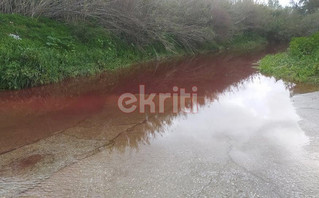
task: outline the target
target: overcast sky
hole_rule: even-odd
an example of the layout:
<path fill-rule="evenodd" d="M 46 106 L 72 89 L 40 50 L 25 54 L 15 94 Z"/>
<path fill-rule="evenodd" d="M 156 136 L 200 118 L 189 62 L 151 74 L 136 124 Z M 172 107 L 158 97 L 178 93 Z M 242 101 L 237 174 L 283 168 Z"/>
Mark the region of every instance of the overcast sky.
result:
<path fill-rule="evenodd" d="M 291 0 L 279 0 L 282 6 L 288 6 Z"/>
<path fill-rule="evenodd" d="M 280 3 L 283 7 L 291 5 L 290 4 L 291 0 L 279 0 Z M 263 2 L 268 3 L 268 0 L 263 0 Z"/>

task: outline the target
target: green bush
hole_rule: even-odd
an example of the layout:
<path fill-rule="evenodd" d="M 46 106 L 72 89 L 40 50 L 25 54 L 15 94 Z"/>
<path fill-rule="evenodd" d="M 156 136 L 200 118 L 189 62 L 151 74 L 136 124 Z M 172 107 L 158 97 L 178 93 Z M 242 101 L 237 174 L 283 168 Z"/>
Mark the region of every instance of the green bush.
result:
<path fill-rule="evenodd" d="M 319 49 L 319 33 L 317 33 L 310 37 L 307 37 L 293 38 L 291 42 L 290 41 L 289 53 L 293 56 L 297 56 L 295 57 L 301 58 L 304 56 L 311 55 L 309 56 L 314 55 L 315 52 L 316 54 L 316 50 Z"/>
<path fill-rule="evenodd" d="M 269 55 L 263 58 L 260 63 L 260 69 L 262 73 L 273 75 L 277 77 L 292 81 L 301 82 L 305 82 L 319 84 L 319 33 L 312 36 L 308 37 L 295 38 L 291 41 L 290 46 L 287 52 L 281 53 L 274 55 Z"/>

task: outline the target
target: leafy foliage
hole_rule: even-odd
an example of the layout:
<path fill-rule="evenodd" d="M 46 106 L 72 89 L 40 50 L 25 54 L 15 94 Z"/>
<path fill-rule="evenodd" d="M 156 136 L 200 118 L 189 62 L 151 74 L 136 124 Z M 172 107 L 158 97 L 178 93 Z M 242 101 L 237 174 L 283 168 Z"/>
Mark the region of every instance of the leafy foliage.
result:
<path fill-rule="evenodd" d="M 16 15 L 0 15 L 0 24 L 1 28 L 0 35 L 0 89 L 18 89 L 40 85 L 59 81 L 65 78 L 93 74 L 108 69 L 113 69 L 133 62 L 150 58 L 156 56 L 154 49 L 150 50 L 146 53 L 140 50 L 128 43 L 124 42 L 101 29 L 92 27 L 83 28 L 68 26 L 45 18 L 33 19 Z M 157 53 L 165 53 L 164 48 L 160 46 L 156 48 Z M 21 39 L 16 39 L 9 36 L 11 34 L 18 35 Z"/>
<path fill-rule="evenodd" d="M 303 0 L 293 8 L 283 8 L 278 5 L 278 0 L 269 0 L 269 6 L 250 0 L 171 0 L 167 1 L 149 0 L 68 0 L 0 0 L 0 13 L 17 13 L 28 17 L 0 14 L 0 89 L 19 89 L 58 81 L 62 79 L 75 76 L 92 74 L 109 69 L 113 69 L 126 64 L 163 55 L 184 53 L 185 52 L 195 53 L 205 50 L 215 50 L 228 49 L 236 51 L 247 52 L 266 45 L 267 42 L 289 42 L 293 37 L 308 36 L 319 31 L 319 12 L 316 6 L 311 11 L 309 5 L 316 5 L 317 0 Z M 316 39 L 300 38 L 292 41 L 289 53 L 281 56 L 290 64 L 293 56 L 302 60 L 306 56 L 317 57 L 316 46 Z"/>
<path fill-rule="evenodd" d="M 154 43 L 158 43 L 163 46 L 169 51 L 176 52 L 179 48 L 183 48 L 189 51 L 196 51 L 208 42 L 223 42 L 235 36 L 253 32 L 272 41 L 289 41 L 292 37 L 309 35 L 319 30 L 319 26 L 317 0 L 303 0 L 294 8 L 283 8 L 279 5 L 278 0 L 269 0 L 269 5 L 259 4 L 260 1 L 250 0 L 166 0 L 89 0 L 66 0 L 62 1 L 50 0 L 2 0 L 0 3 L 0 12 L 7 13 L 17 13 L 29 16 L 45 16 L 53 19 L 65 21 L 71 23 L 76 22 L 77 24 L 89 21 L 93 21 L 100 26 L 105 28 L 122 39 L 132 42 L 140 47 L 144 47 Z M 300 13 L 300 9 L 305 10 Z"/>
<path fill-rule="evenodd" d="M 288 80 L 300 82 L 307 82 L 312 83 L 319 84 L 319 32 L 309 37 L 305 37 L 295 38 L 291 41 L 290 46 L 287 52 L 281 53 L 274 55 L 269 55 L 262 59 L 260 65 L 260 70 L 265 73 L 273 75 L 279 78 L 283 78 Z"/>

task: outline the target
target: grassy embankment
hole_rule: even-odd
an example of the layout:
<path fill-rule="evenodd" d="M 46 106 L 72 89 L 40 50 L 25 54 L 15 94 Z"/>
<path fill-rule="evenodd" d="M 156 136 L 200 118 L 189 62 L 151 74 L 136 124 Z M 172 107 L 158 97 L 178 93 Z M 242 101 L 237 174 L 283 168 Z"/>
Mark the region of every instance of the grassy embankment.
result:
<path fill-rule="evenodd" d="M 272 75 L 276 77 L 295 82 L 302 82 L 315 84 L 319 84 L 319 32 L 309 37 L 301 37 L 292 39 L 292 40 L 288 49 L 286 52 L 280 53 L 273 55 L 269 55 L 263 58 L 260 63 L 260 71 L 266 74 Z"/>
<path fill-rule="evenodd" d="M 156 53 L 165 54 L 164 49 L 153 45 L 142 50 L 138 49 L 133 45 L 126 43 L 106 32 L 104 29 L 92 26 L 82 25 L 73 26 L 65 24 L 45 18 L 33 19 L 16 15 L 6 15 L 0 14 L 0 89 L 18 89 L 40 85 L 59 81 L 66 78 L 84 75 L 89 75 L 109 69 L 113 69 L 130 63 L 155 57 Z M 18 38 L 13 38 L 15 34 Z"/>
<path fill-rule="evenodd" d="M 135 62 L 149 60 L 159 56 L 166 56 L 187 53 L 187 49 L 176 46 L 174 52 L 167 50 L 160 44 L 155 43 L 142 48 L 119 38 L 109 33 L 104 29 L 100 27 L 88 24 L 82 25 L 71 25 L 45 18 L 32 19 L 27 17 L 16 15 L 0 14 L 0 90 L 11 89 L 19 89 L 41 85 L 60 81 L 66 78 L 87 75 L 92 75 L 107 70 L 111 70 L 128 65 Z M 215 44 L 210 44 L 204 47 L 203 50 L 212 50 L 229 48 L 237 51 L 242 50 L 246 51 L 264 45 L 266 41 L 260 37 L 256 36 L 238 36 L 233 39 L 222 46 Z"/>

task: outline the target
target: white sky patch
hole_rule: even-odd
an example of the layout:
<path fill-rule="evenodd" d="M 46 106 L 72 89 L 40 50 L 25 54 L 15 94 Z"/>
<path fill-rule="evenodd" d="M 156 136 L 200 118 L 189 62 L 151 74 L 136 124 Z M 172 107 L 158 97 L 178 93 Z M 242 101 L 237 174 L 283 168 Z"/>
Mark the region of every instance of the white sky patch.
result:
<path fill-rule="evenodd" d="M 280 3 L 283 7 L 290 6 L 290 4 L 291 0 L 279 0 Z M 268 3 L 268 0 L 263 0 L 263 2 Z"/>
<path fill-rule="evenodd" d="M 281 5 L 285 7 L 285 6 L 289 6 L 291 1 L 292 0 L 279 0 Z"/>

